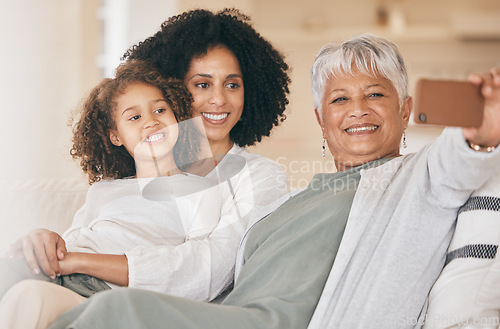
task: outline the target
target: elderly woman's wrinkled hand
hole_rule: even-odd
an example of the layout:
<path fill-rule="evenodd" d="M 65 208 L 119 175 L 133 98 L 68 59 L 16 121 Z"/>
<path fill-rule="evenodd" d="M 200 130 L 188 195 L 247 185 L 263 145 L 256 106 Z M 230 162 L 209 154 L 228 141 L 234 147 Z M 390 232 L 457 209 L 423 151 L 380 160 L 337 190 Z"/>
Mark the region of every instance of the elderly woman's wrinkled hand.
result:
<path fill-rule="evenodd" d="M 465 138 L 470 142 L 477 145 L 486 146 L 498 146 L 500 143 L 500 66 L 492 69 L 488 72 L 470 74 L 469 81 L 476 85 L 481 86 L 481 92 L 485 99 L 484 107 L 483 122 L 479 128 L 464 128 L 463 130 Z"/>

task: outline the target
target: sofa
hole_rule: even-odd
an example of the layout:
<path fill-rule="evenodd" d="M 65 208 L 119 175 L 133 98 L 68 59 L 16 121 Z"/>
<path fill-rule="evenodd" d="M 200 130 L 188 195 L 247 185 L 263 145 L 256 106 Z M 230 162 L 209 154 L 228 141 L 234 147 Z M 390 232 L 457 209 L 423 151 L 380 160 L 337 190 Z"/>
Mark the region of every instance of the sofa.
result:
<path fill-rule="evenodd" d="M 500 258 L 498 254 L 498 247 L 500 243 L 500 172 L 473 194 L 459 212 L 456 229 L 447 253 L 444 268 L 429 294 L 429 306 L 427 312 L 425 329 L 452 328 L 500 328 Z"/>
<path fill-rule="evenodd" d="M 84 204 L 89 185 L 84 179 L 79 178 L 55 179 L 4 180 L 0 185 L 0 252 L 8 250 L 9 245 L 33 229 L 41 227 L 62 233 L 71 225 L 74 213 Z"/>
<path fill-rule="evenodd" d="M 474 193 L 459 213 L 456 231 L 450 245 L 445 267 L 430 293 L 428 313 L 424 328 L 500 328 L 500 257 L 497 257 L 497 250 L 500 243 L 500 171 L 499 174 Z M 10 244 L 33 229 L 41 227 L 62 233 L 71 225 L 73 215 L 84 203 L 89 185 L 81 178 L 68 179 L 26 180 L 7 181 L 0 185 L 0 211 L 1 215 L 0 250 L 6 251 Z M 487 322 L 484 326 L 480 321 Z"/>

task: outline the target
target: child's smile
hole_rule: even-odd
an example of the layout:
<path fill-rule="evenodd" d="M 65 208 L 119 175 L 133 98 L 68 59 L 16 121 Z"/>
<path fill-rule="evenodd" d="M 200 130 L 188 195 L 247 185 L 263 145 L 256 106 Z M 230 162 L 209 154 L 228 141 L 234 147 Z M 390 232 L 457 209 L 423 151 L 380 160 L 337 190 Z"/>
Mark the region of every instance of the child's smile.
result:
<path fill-rule="evenodd" d="M 134 159 L 136 165 L 138 177 L 147 172 L 148 177 L 161 175 L 173 169 L 175 165 L 172 151 L 178 137 L 178 129 L 176 117 L 161 92 L 158 88 L 141 82 L 130 84 L 116 99 L 116 107 L 113 113 L 115 128 L 110 133 L 110 139 L 115 146 L 124 146 Z"/>

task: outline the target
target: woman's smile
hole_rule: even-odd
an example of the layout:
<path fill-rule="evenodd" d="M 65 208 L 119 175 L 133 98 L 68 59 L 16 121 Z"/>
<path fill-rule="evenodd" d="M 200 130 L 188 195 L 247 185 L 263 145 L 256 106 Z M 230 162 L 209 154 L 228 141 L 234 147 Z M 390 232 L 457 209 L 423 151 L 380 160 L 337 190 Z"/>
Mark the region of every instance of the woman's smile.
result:
<path fill-rule="evenodd" d="M 205 121 L 209 122 L 209 123 L 217 125 L 218 124 L 222 124 L 226 122 L 226 120 L 230 114 L 229 112 L 222 113 L 210 112 L 203 112 L 201 113 Z"/>
<path fill-rule="evenodd" d="M 346 132 L 351 135 L 358 135 L 369 134 L 374 132 L 380 127 L 379 125 L 369 124 L 355 124 L 345 129 Z"/>

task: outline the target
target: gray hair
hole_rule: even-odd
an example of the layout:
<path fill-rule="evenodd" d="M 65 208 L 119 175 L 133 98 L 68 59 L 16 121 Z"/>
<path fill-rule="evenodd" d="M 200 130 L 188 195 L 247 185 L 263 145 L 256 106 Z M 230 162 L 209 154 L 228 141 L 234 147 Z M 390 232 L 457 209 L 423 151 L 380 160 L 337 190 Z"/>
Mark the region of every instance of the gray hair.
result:
<path fill-rule="evenodd" d="M 321 117 L 321 107 L 327 81 L 330 76 L 337 77 L 346 74 L 352 74 L 353 66 L 364 74 L 370 75 L 379 74 L 392 82 L 398 94 L 400 107 L 408 96 L 408 77 L 403 59 L 396 45 L 392 42 L 386 39 L 370 34 L 361 34 L 350 39 L 342 44 L 331 43 L 324 45 L 317 55 L 311 71 L 312 88 L 314 100 L 314 106 L 318 111 Z"/>

